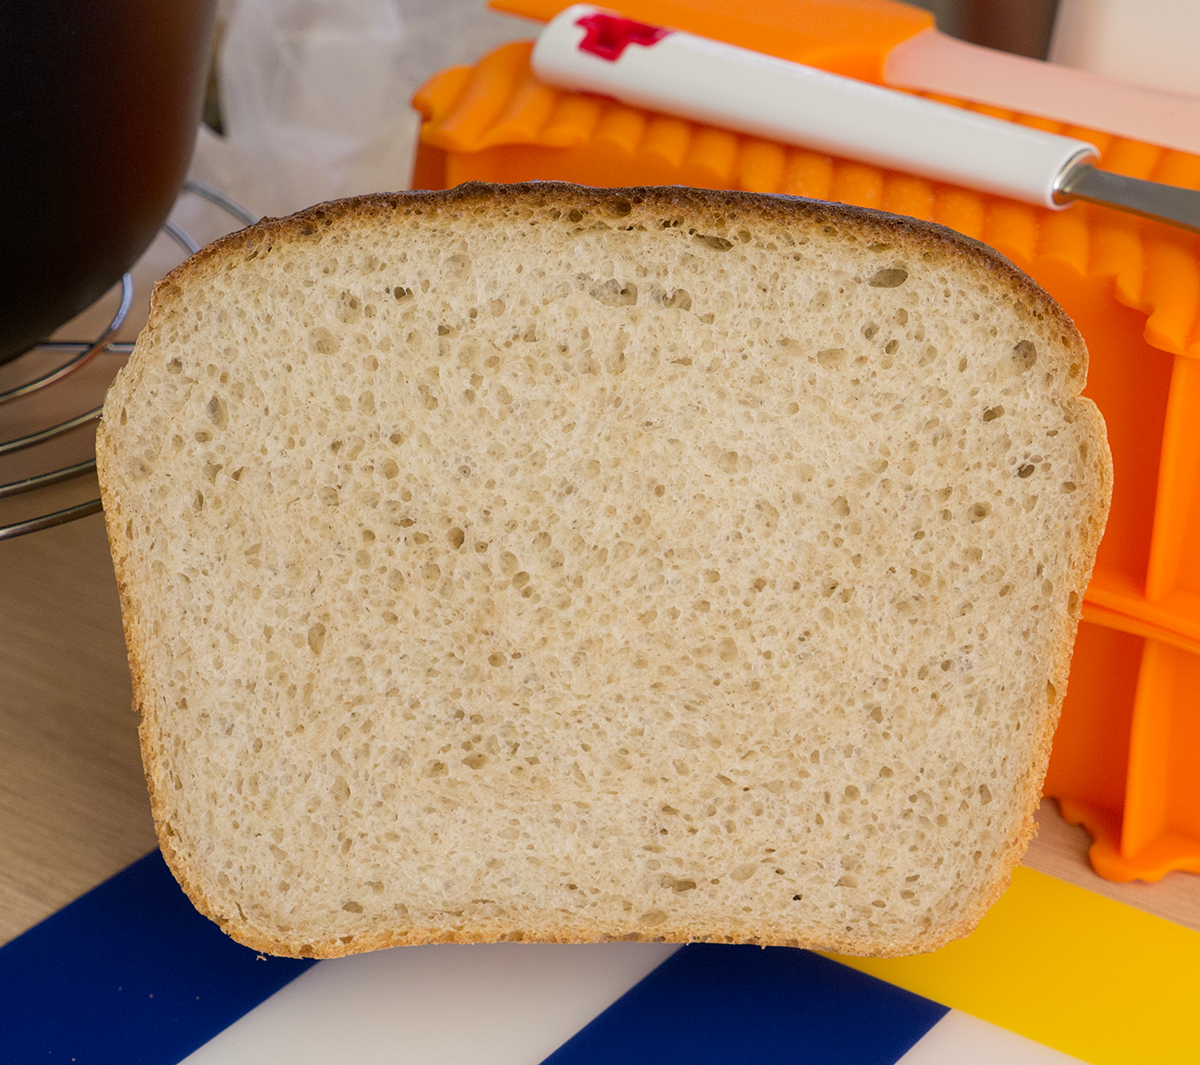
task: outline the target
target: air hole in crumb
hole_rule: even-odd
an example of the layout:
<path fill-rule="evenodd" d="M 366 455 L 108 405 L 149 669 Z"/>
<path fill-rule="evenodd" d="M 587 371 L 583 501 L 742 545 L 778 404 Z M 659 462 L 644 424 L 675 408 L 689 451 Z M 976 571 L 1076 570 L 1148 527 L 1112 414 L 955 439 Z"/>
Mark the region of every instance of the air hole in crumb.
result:
<path fill-rule="evenodd" d="M 228 410 L 226 402 L 215 394 L 209 401 L 206 409 L 209 420 L 218 429 L 226 429 L 228 422 Z"/>
<path fill-rule="evenodd" d="M 311 350 L 318 354 L 329 355 L 337 353 L 341 345 L 339 340 L 327 327 L 316 327 L 310 331 L 309 338 Z"/>
<path fill-rule="evenodd" d="M 1033 367 L 1037 360 L 1037 351 L 1035 346 L 1030 340 L 1022 340 L 1016 344 L 1013 350 L 1012 363 L 1015 372 L 1020 373 L 1026 372 Z"/>
<path fill-rule="evenodd" d="M 315 654 L 320 654 L 323 648 L 326 637 L 326 628 L 323 624 L 318 622 L 310 626 L 307 635 L 307 643 L 311 650 Z"/>
<path fill-rule="evenodd" d="M 908 271 L 901 267 L 887 267 L 876 271 L 868 281 L 868 286 L 876 288 L 894 288 L 903 284 L 908 278 Z"/>

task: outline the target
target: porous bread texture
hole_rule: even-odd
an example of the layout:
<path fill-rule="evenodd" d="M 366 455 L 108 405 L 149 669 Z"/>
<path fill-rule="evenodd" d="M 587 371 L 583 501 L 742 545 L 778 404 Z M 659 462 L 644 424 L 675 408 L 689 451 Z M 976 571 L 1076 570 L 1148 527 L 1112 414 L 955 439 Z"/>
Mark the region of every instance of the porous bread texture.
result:
<path fill-rule="evenodd" d="M 1082 598 L 1106 515 L 1111 473 L 1102 420 L 1081 390 L 1087 355 L 1076 329 L 1052 300 L 998 255 L 942 229 L 877 213 L 783 198 L 677 189 L 597 190 L 538 184 L 364 198 L 264 222 L 201 251 L 156 288 L 150 321 L 107 400 L 97 442 L 106 516 L 121 593 L 147 777 L 163 854 L 196 905 L 242 943 L 281 954 L 330 956 L 409 942 L 643 939 L 773 943 L 879 955 L 931 949 L 969 930 L 1002 891 L 1030 836 Z"/>

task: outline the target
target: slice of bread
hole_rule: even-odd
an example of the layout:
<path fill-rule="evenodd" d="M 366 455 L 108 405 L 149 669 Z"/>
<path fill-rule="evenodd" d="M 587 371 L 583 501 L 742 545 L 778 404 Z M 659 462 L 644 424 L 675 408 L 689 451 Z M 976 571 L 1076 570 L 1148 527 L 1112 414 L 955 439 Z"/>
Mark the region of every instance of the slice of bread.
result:
<path fill-rule="evenodd" d="M 267 952 L 321 956 L 431 941 L 656 939 L 772 943 L 881 955 L 930 949 L 968 931 L 1003 890 L 1030 837 L 1083 596 L 1107 511 L 1111 470 L 1101 416 L 1080 394 L 1088 358 L 1077 329 L 1045 293 L 993 251 L 941 228 L 835 204 L 674 188 L 599 191 L 558 184 L 475 186 L 358 199 L 262 223 L 204 249 L 157 286 L 150 321 L 108 398 L 97 442 L 106 517 L 120 588 L 147 776 L 163 854 L 196 905 L 240 941 Z"/>

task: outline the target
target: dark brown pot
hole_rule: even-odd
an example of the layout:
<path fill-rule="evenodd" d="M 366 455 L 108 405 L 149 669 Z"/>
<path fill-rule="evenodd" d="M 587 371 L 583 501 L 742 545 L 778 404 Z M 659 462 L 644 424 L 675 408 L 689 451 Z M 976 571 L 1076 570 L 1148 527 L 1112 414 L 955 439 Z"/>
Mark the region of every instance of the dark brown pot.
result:
<path fill-rule="evenodd" d="M 169 212 L 185 176 L 201 111 L 216 0 L 3 0 L 0 13 L 0 364 L 27 349 L 103 295 L 149 245 Z"/>

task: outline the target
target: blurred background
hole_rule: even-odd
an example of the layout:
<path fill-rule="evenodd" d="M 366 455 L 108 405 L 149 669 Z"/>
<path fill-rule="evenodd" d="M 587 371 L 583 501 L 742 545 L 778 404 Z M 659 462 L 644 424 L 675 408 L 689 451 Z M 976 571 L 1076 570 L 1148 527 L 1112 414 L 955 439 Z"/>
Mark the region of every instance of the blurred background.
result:
<path fill-rule="evenodd" d="M 396 0 L 395 9 L 399 12 L 405 36 L 404 65 L 417 85 L 446 63 L 473 63 L 482 52 L 503 42 L 532 33 L 529 23 L 490 11 L 483 0 L 440 0 L 436 4 L 423 0 Z M 940 31 L 967 41 L 1029 57 L 1046 58 L 1060 0 L 929 0 L 913 3 L 934 13 Z M 222 0 L 218 7 L 218 24 L 204 115 L 205 123 L 217 133 L 223 130 L 217 57 L 230 19 L 239 4 L 253 3 L 257 0 Z M 444 32 L 447 9 L 457 10 L 460 32 L 448 41 Z M 338 7 L 338 0 L 326 6 Z"/>
<path fill-rule="evenodd" d="M 376 189 L 401 187 L 409 172 L 418 119 L 407 103 L 413 92 L 437 71 L 451 65 L 475 63 L 482 54 L 511 39 L 533 37 L 538 25 L 489 10 L 481 0 L 220 0 L 204 116 L 205 128 L 218 138 L 202 136 L 195 166 L 200 177 L 226 189 L 257 213 L 282 214 L 319 200 Z M 1060 0 L 928 0 L 920 5 L 935 14 L 940 31 L 967 41 L 1034 58 L 1047 57 Z M 293 36 L 298 48 L 290 55 L 279 52 L 280 27 Z M 321 127 L 327 134 L 314 146 L 313 127 Z M 375 100 L 373 112 L 349 101 Z M 247 178 L 250 151 L 255 153 L 254 177 Z M 320 36 L 324 53 L 318 56 L 312 42 Z M 308 82 L 298 81 L 301 66 L 306 64 Z M 280 165 L 274 168 L 263 157 L 273 154 Z M 270 113 L 254 103 L 270 100 Z M 301 145 L 299 127 L 307 131 Z"/>
<path fill-rule="evenodd" d="M 974 43 L 1034 58 L 1047 58 L 1059 0 L 934 0 L 916 5 L 931 11 L 936 16 L 939 30 L 952 36 Z"/>

